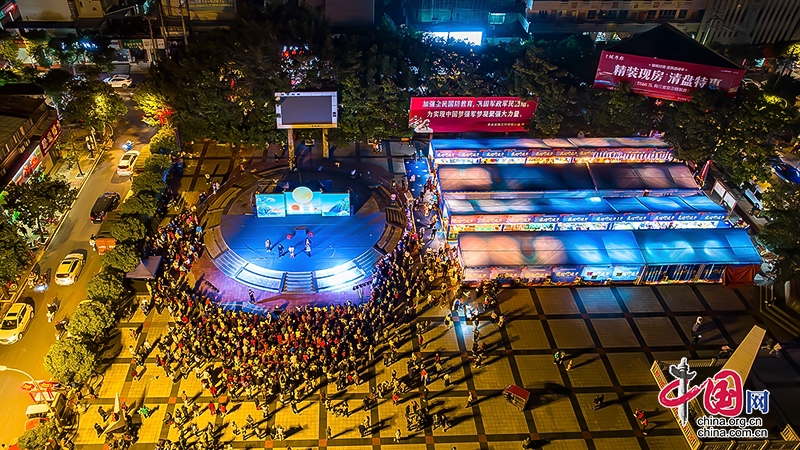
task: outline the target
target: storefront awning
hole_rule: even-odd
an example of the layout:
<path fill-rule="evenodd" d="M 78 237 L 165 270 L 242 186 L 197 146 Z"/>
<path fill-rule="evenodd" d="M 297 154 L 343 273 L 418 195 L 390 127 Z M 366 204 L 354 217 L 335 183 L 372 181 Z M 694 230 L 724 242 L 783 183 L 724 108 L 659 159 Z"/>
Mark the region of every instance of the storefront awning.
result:
<path fill-rule="evenodd" d="M 725 214 L 725 209 L 704 196 L 696 196 L 680 197 L 674 196 L 652 197 L 630 197 L 616 198 L 612 197 L 558 198 L 523 198 L 501 199 L 463 199 L 454 197 L 445 193 L 444 198 L 448 214 L 456 215 L 558 214 L 598 214 L 653 213 L 692 213 Z"/>

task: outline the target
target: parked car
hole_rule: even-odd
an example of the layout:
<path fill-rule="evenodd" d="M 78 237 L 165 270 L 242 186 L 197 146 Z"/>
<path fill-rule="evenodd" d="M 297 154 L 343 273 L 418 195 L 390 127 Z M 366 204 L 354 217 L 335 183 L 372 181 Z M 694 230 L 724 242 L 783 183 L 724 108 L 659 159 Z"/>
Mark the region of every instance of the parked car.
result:
<path fill-rule="evenodd" d="M 127 88 L 131 86 L 132 82 L 130 75 L 118 74 L 104 79 L 104 82 L 116 88 Z"/>
<path fill-rule="evenodd" d="M 781 161 L 782 162 L 772 162 L 771 164 L 772 168 L 776 175 L 784 181 L 792 183 L 800 184 L 800 170 L 796 167 L 789 164 Z"/>
<path fill-rule="evenodd" d="M 130 150 L 125 153 L 122 157 L 118 165 L 117 170 L 117 174 L 120 176 L 129 176 L 133 175 L 133 169 L 135 164 L 139 157 L 140 152 L 136 150 Z"/>
<path fill-rule="evenodd" d="M 102 223 L 107 213 L 114 210 L 120 203 L 120 194 L 116 192 L 107 192 L 97 198 L 97 199 L 90 213 L 90 219 L 93 224 Z"/>
<path fill-rule="evenodd" d="M 25 332 L 29 326 L 34 315 L 33 309 L 29 304 L 23 303 L 15 303 L 9 309 L 0 323 L 0 344 L 9 345 L 21 340 Z"/>
<path fill-rule="evenodd" d="M 85 262 L 85 258 L 83 254 L 79 253 L 70 253 L 61 262 L 56 271 L 54 279 L 56 284 L 63 286 L 71 285 L 76 282 Z"/>

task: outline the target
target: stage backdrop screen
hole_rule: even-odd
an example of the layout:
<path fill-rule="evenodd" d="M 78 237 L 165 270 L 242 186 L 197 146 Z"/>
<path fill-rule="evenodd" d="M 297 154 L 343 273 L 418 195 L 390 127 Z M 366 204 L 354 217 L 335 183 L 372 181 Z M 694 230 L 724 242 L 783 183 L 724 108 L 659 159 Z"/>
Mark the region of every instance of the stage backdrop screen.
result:
<path fill-rule="evenodd" d="M 321 208 L 322 216 L 350 216 L 350 193 L 323 193 L 321 196 Z"/>
<path fill-rule="evenodd" d="M 276 109 L 277 121 L 277 128 L 282 129 L 305 128 L 336 128 L 338 124 L 338 105 L 336 92 L 297 92 L 283 93 L 279 92 L 274 94 L 277 101 Z"/>
<path fill-rule="evenodd" d="M 286 207 L 285 196 L 282 194 L 256 194 L 255 196 L 257 217 L 261 218 L 278 217 L 286 217 Z"/>
<path fill-rule="evenodd" d="M 633 91 L 641 95 L 673 101 L 691 101 L 691 92 L 703 88 L 721 91 L 730 96 L 736 95 L 745 71 L 711 66 L 603 51 L 599 63 L 594 82 L 594 88 L 614 89 L 619 82 L 629 83 Z"/>
<path fill-rule="evenodd" d="M 300 186 L 289 192 L 284 193 L 286 205 L 286 211 L 287 215 L 321 214 L 321 192 L 312 190 L 304 186 Z"/>
<path fill-rule="evenodd" d="M 416 133 L 451 132 L 525 132 L 525 127 L 530 121 L 537 107 L 537 100 L 526 101 L 516 97 L 412 97 L 409 116 L 409 127 Z"/>

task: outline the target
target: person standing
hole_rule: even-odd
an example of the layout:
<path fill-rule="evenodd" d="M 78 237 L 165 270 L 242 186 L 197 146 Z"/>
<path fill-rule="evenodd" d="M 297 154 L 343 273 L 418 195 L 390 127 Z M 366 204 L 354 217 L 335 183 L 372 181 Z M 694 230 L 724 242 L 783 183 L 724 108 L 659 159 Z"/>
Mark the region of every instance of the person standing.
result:
<path fill-rule="evenodd" d="M 566 369 L 568 371 L 570 371 L 572 369 L 573 365 L 573 361 L 574 360 L 570 359 L 567 364 Z"/>
<path fill-rule="evenodd" d="M 332 430 L 330 426 L 328 425 L 326 428 L 326 432 L 327 440 L 332 440 L 333 436 L 332 434 Z"/>
<path fill-rule="evenodd" d="M 250 304 L 255 304 L 256 302 L 254 291 L 251 289 L 248 290 L 250 300 Z"/>
<path fill-rule="evenodd" d="M 289 251 L 290 258 L 294 258 L 295 256 L 295 247 L 292 245 L 291 244 L 288 248 L 288 253 Z"/>
<path fill-rule="evenodd" d="M 268 237 L 265 241 L 265 247 L 268 252 L 270 252 L 272 247 L 272 244 L 270 239 Z"/>
<path fill-rule="evenodd" d="M 443 377 L 444 383 L 444 387 L 446 388 L 450 386 L 451 382 L 451 377 L 449 373 L 445 373 Z"/>
<path fill-rule="evenodd" d="M 402 433 L 401 435 L 401 430 L 398 428 L 396 431 L 395 435 L 394 440 L 395 443 L 399 443 L 401 439 Z"/>
<path fill-rule="evenodd" d="M 473 391 L 469 391 L 469 394 L 465 408 L 469 408 L 472 406 L 476 399 L 475 393 Z"/>
<path fill-rule="evenodd" d="M 703 321 L 703 317 L 699 316 L 698 316 L 692 328 L 692 332 L 696 335 Z"/>
<path fill-rule="evenodd" d="M 278 252 L 278 257 L 280 258 L 282 257 L 284 252 L 284 248 L 282 244 L 278 244 L 277 248 Z"/>

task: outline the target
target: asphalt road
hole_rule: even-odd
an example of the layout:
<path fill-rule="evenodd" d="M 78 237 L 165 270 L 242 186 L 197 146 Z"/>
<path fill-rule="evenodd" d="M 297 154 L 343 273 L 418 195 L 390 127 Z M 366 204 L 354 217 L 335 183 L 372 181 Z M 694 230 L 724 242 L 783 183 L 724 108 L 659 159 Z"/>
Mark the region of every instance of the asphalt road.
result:
<path fill-rule="evenodd" d="M 155 131 L 141 121 L 141 112 L 134 110 L 134 103 L 130 100 L 130 90 L 120 90 L 128 107 L 128 113 L 116 127 L 114 148 L 103 154 L 94 171 L 88 179 L 64 222 L 50 243 L 40 264 L 43 271 L 51 268 L 53 273 L 61 260 L 70 252 L 81 251 L 88 255 L 86 263 L 77 282 L 70 286 L 59 286 L 51 281 L 49 288 L 45 293 L 37 293 L 27 289 L 20 298 L 31 297 L 35 303 L 35 318 L 21 341 L 9 346 L 0 346 L 0 364 L 26 371 L 38 380 L 51 379 L 43 365 L 44 356 L 55 339 L 54 323 L 47 323 L 46 305 L 57 298 L 61 302 L 55 321 L 66 318 L 86 296 L 85 286 L 88 280 L 100 270 L 100 256 L 90 248 L 88 241 L 91 235 L 97 233 L 101 225 L 90 223 L 89 212 L 97 197 L 108 191 L 119 192 L 123 199 L 130 187 L 130 177 L 120 177 L 116 175 L 116 165 L 123 153 L 122 144 L 129 139 L 138 144 L 135 148 L 141 148 L 141 142 L 147 142 Z M 32 402 L 28 394 L 20 389 L 21 384 L 28 379 L 24 375 L 8 371 L 0 373 L 0 391 L 3 401 L 3 418 L 0 422 L 0 444 L 8 445 L 24 431 L 25 410 Z"/>

